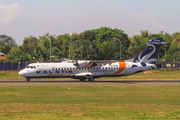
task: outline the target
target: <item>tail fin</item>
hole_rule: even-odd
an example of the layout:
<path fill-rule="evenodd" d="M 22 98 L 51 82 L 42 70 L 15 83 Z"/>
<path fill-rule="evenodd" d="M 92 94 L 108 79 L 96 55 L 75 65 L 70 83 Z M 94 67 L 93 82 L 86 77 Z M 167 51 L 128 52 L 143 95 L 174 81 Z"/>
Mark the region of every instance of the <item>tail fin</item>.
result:
<path fill-rule="evenodd" d="M 148 63 L 155 64 L 157 60 L 158 56 L 159 48 L 160 48 L 161 40 L 155 39 L 152 40 L 151 39 L 148 45 L 144 51 L 140 53 L 137 57 L 134 58 L 126 61 L 131 62 L 129 61 L 133 62 Z"/>

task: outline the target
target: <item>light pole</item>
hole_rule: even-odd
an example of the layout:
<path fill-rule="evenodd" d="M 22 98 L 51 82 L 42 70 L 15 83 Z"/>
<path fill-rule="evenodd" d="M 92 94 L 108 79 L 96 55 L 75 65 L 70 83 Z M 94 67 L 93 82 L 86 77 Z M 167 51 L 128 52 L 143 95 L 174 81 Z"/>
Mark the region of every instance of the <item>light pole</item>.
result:
<path fill-rule="evenodd" d="M 159 44 L 164 44 L 164 63 L 166 60 L 166 42 L 162 42 Z M 159 60 L 159 51 L 158 53 L 158 62 Z"/>
<path fill-rule="evenodd" d="M 51 62 L 51 42 L 50 38 L 48 38 L 50 42 L 50 64 Z"/>
<path fill-rule="evenodd" d="M 70 52 L 71 44 L 79 41 L 77 40 L 75 41 L 74 41 L 70 44 L 69 51 L 69 60 L 71 60 Z"/>
<path fill-rule="evenodd" d="M 165 62 L 166 60 L 166 42 L 162 42 L 163 45 L 164 43 L 165 51 L 164 55 L 165 54 L 164 58 L 165 56 Z"/>
<path fill-rule="evenodd" d="M 114 40 L 118 40 L 120 45 L 120 62 L 121 60 L 121 41 L 118 39 L 114 37 L 113 38 Z"/>

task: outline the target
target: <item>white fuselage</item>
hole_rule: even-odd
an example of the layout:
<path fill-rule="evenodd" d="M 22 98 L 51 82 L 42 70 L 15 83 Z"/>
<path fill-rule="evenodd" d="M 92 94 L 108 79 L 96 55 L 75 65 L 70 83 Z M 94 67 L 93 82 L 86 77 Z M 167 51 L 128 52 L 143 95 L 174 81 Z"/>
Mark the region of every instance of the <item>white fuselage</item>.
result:
<path fill-rule="evenodd" d="M 69 77 L 77 79 L 79 79 L 88 75 L 89 75 L 95 78 L 101 77 L 116 76 L 125 76 L 133 74 L 147 70 L 158 68 L 153 64 L 137 63 L 122 61 L 118 61 L 120 62 L 117 62 L 109 64 L 99 66 L 97 65 L 93 67 L 87 67 L 89 66 L 79 68 L 72 63 L 71 62 L 63 63 L 34 63 L 30 64 L 24 69 L 19 72 L 19 76 L 20 75 L 27 78 L 42 78 L 65 77 Z"/>

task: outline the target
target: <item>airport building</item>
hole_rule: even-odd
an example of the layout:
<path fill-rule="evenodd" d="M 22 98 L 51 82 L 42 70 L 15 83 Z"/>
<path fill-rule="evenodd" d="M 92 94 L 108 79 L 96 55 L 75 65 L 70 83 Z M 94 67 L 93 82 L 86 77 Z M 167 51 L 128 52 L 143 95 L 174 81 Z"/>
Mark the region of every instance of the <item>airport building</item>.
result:
<path fill-rule="evenodd" d="M 0 52 L 0 59 L 2 59 L 6 60 L 7 57 L 4 53 Z"/>

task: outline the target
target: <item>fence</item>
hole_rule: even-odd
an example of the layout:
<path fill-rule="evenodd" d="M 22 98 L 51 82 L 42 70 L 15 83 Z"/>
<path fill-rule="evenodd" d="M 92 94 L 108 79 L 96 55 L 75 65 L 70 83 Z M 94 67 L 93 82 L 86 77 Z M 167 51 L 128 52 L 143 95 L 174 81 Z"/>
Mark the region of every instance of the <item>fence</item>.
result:
<path fill-rule="evenodd" d="M 29 64 L 31 63 L 0 63 L 0 71 L 13 70 L 19 70 L 23 69 Z"/>
<path fill-rule="evenodd" d="M 157 63 L 161 69 L 180 69 L 180 62 L 157 62 Z"/>

